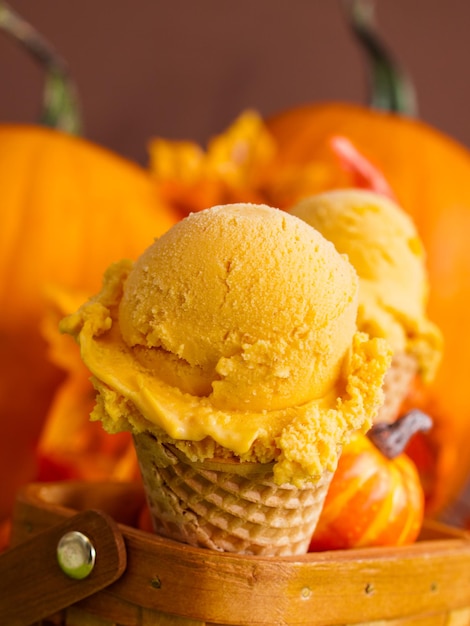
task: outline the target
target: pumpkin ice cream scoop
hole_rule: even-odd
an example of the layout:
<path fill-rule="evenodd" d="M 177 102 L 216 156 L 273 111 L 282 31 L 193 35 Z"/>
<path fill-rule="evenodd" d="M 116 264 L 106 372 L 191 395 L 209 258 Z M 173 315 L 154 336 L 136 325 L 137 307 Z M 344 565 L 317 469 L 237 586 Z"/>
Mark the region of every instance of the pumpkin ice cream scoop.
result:
<path fill-rule="evenodd" d="M 199 546 L 257 554 L 305 553 L 342 445 L 354 430 L 367 429 L 382 399 L 382 381 L 391 357 L 386 342 L 356 331 L 358 280 L 352 265 L 320 233 L 296 217 L 264 205 L 236 204 L 216 207 L 189 215 L 152 244 L 135 263 L 124 261 L 111 266 L 105 275 L 102 291 L 61 323 L 62 329 L 78 338 L 83 360 L 92 373 L 98 396 L 92 419 L 101 419 L 107 431 L 132 430 L 156 531 L 161 534 Z"/>
<path fill-rule="evenodd" d="M 416 374 L 426 383 L 432 381 L 440 361 L 442 349 L 442 336 L 436 325 L 428 319 L 426 311 L 429 289 L 424 248 L 411 217 L 392 200 L 376 192 L 354 189 L 343 189 L 323 193 L 305 198 L 288 212 L 302 219 L 320 232 L 333 243 L 339 252 L 347 255 L 358 274 L 360 281 L 358 315 L 358 328 L 373 337 L 384 337 L 390 344 L 394 353 L 394 363 L 387 376 L 386 391 L 387 401 L 376 419 L 389 422 L 396 418 L 403 398 L 408 392 Z"/>

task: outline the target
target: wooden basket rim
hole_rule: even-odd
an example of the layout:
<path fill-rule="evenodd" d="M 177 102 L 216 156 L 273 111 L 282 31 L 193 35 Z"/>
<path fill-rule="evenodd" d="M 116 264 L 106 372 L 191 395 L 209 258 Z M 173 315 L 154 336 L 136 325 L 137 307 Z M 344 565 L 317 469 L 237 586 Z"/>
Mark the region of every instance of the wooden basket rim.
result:
<path fill-rule="evenodd" d="M 125 503 L 129 512 L 143 505 L 145 498 L 140 485 L 123 483 L 100 483 L 62 482 L 30 484 L 18 494 L 13 526 L 13 542 L 20 543 L 36 533 L 77 513 L 80 509 L 99 508 L 116 519 L 124 538 L 128 557 L 127 569 L 118 581 L 81 603 L 90 610 L 109 616 L 110 606 L 119 607 L 121 624 L 133 624 L 122 620 L 127 613 L 144 609 L 217 624 L 252 625 L 294 624 L 303 625 L 350 623 L 397 619 L 470 607 L 470 540 L 466 533 L 431 522 L 426 522 L 424 539 L 412 545 L 395 548 L 369 548 L 319 553 L 290 557 L 263 557 L 221 553 L 195 548 L 156 536 L 123 522 L 117 514 L 119 503 Z"/>

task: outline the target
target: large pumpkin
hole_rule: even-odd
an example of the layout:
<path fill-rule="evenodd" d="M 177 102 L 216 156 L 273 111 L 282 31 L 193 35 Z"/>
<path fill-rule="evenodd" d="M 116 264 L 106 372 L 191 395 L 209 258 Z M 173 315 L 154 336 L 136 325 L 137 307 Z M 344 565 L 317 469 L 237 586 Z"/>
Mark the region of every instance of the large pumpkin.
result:
<path fill-rule="evenodd" d="M 467 360 L 470 349 L 470 335 L 467 324 L 468 308 L 470 304 L 470 249 L 467 242 L 467 234 L 470 230 L 470 153 L 461 145 L 425 124 L 405 117 L 347 104 L 322 104 L 301 107 L 287 111 L 268 120 L 267 125 L 278 146 L 276 161 L 272 172 L 303 172 L 307 164 L 316 164 L 318 171 L 324 165 L 323 178 L 318 175 L 311 188 L 290 185 L 288 195 L 278 195 L 279 205 L 291 202 L 308 193 L 343 186 L 348 183 L 348 175 L 332 157 L 331 138 L 338 135 L 345 137 L 384 174 L 398 201 L 413 217 L 428 253 L 428 265 L 431 287 L 429 315 L 443 330 L 445 349 L 442 365 L 430 393 L 424 394 L 424 408 L 433 415 L 436 425 L 438 457 L 437 480 L 430 508 L 437 510 L 457 493 L 470 470 L 470 459 L 466 452 L 466 441 L 470 428 L 470 399 L 467 393 Z M 276 190 L 271 190 L 272 201 L 276 202 Z"/>
<path fill-rule="evenodd" d="M 91 294 L 99 288 L 103 271 L 113 261 L 122 257 L 135 257 L 174 222 L 173 214 L 158 201 L 153 184 L 145 171 L 133 164 L 89 142 L 55 131 L 33 126 L 5 126 L 0 127 L 0 375 L 0 474 L 2 481 L 0 500 L 0 519 L 8 513 L 17 487 L 33 476 L 33 452 L 54 391 L 63 374 L 46 359 L 46 345 L 39 329 L 44 310 L 44 290 L 49 285 L 59 285 Z"/>

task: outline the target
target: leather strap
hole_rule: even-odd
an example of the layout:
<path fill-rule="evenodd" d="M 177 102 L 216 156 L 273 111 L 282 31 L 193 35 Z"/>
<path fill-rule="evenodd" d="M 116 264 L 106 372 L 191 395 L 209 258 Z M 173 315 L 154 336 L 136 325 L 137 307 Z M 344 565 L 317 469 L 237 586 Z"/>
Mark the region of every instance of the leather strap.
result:
<path fill-rule="evenodd" d="M 96 510 L 89 510 L 78 514 L 57 525 L 8 550 L 0 555 L 0 623 L 12 626 L 28 626 L 67 607 L 91 595 L 113 583 L 122 575 L 126 567 L 127 556 L 124 540 L 116 522 L 106 514 Z M 80 532 L 88 538 L 96 553 L 95 565 L 88 576 L 80 580 L 69 577 L 58 563 L 57 548 L 60 540 L 68 533 L 74 531 Z"/>

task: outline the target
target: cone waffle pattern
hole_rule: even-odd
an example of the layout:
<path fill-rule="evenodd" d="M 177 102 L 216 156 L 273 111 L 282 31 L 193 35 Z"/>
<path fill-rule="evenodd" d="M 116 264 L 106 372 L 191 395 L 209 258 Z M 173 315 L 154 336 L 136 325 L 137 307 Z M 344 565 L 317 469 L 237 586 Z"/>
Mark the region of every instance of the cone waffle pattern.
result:
<path fill-rule="evenodd" d="M 317 523 L 331 478 L 331 473 L 325 474 L 319 482 L 300 489 L 290 485 L 278 486 L 272 481 L 272 466 L 251 464 L 223 463 L 227 470 L 213 469 L 214 462 L 194 463 L 183 460 L 181 453 L 173 457 L 174 463 L 162 467 L 152 449 L 161 445 L 149 433 L 141 433 L 134 438 L 149 505 L 155 530 L 158 534 L 192 545 L 221 551 L 274 556 L 305 554 L 308 550 L 310 540 Z"/>
<path fill-rule="evenodd" d="M 399 416 L 401 407 L 404 401 L 412 389 L 413 382 L 417 372 L 417 362 L 414 356 L 404 353 L 396 353 L 393 358 L 391 366 L 385 377 L 383 387 L 385 400 L 373 422 L 377 423 L 382 422 L 389 423 L 394 422 Z"/>

